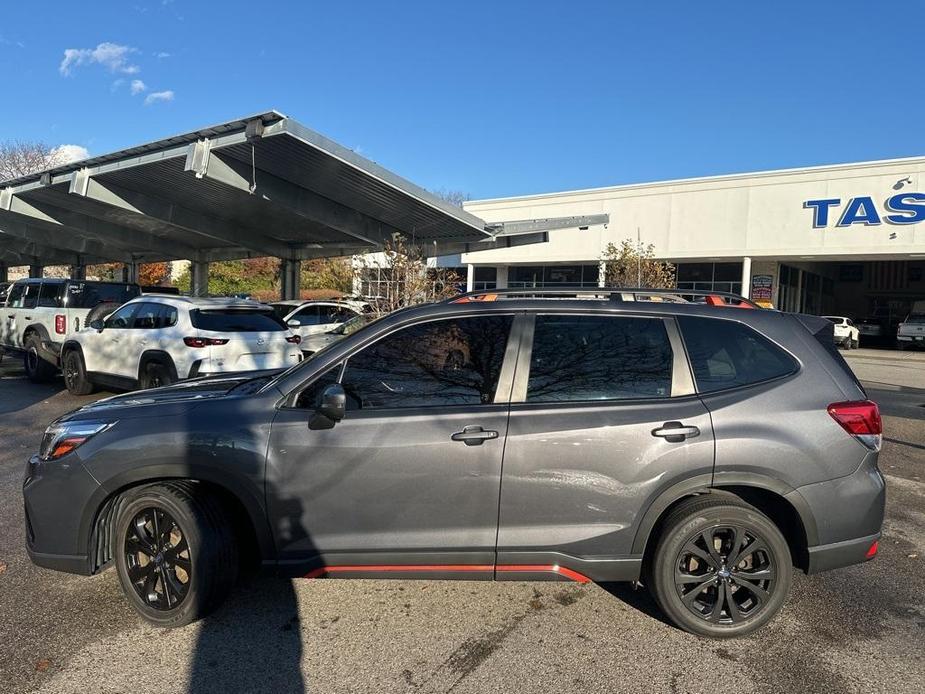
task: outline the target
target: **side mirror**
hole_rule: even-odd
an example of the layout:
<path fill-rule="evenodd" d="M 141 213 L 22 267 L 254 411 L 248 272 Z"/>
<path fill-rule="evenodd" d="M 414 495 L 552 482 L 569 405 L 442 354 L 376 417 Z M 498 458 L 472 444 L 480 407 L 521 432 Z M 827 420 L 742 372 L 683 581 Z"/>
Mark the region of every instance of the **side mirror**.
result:
<path fill-rule="evenodd" d="M 309 422 L 309 429 L 329 429 L 344 418 L 346 410 L 346 394 L 341 384 L 331 384 L 323 391 L 320 402 Z"/>
<path fill-rule="evenodd" d="M 298 320 L 294 319 L 289 319 L 291 320 L 287 321 L 287 326 L 291 328 L 297 328 L 301 327 L 301 323 Z"/>
<path fill-rule="evenodd" d="M 104 321 L 101 319 L 95 319 L 89 323 L 89 327 L 90 327 L 100 332 L 104 329 Z"/>

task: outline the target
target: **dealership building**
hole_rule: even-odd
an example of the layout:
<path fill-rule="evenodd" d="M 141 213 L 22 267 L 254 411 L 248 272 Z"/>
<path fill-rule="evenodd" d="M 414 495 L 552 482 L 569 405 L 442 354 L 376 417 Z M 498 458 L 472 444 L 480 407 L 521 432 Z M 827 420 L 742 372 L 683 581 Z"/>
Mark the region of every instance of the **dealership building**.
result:
<path fill-rule="evenodd" d="M 525 235 L 523 244 L 514 235 L 481 251 L 476 243 L 458 257 L 441 259 L 441 265 L 458 266 L 467 275 L 469 289 L 516 287 L 597 286 L 601 283 L 600 259 L 607 244 L 630 240 L 653 246 L 657 258 L 676 264 L 679 288 L 737 292 L 784 310 L 860 317 L 877 316 L 894 323 L 908 313 L 912 302 L 925 296 L 925 158 L 911 158 L 657 182 L 466 202 L 466 211 L 491 222 L 521 222 L 526 231 L 548 219 L 577 218 L 589 223 Z"/>

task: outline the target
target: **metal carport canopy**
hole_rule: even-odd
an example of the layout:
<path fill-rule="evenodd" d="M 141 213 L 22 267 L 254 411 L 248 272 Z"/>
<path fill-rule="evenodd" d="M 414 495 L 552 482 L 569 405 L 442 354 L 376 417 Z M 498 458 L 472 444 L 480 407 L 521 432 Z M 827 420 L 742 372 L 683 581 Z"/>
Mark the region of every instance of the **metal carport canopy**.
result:
<path fill-rule="evenodd" d="M 402 233 L 416 243 L 426 244 L 433 254 L 454 253 L 504 234 L 493 226 L 277 112 L 271 111 L 0 183 L 0 262 L 24 261 L 39 264 L 80 264 L 103 261 L 140 262 L 181 259 L 199 262 L 265 256 L 295 260 L 376 250 L 395 233 Z"/>

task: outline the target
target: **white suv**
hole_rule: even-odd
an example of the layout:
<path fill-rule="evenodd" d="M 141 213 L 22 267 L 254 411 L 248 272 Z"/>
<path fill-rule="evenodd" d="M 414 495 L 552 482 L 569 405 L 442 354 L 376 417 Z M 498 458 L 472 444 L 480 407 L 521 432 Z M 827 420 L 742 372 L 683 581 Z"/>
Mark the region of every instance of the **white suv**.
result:
<path fill-rule="evenodd" d="M 834 324 L 834 340 L 836 344 L 846 349 L 857 349 L 859 346 L 860 336 L 860 332 L 852 320 L 846 317 L 834 316 L 823 316 Z"/>
<path fill-rule="evenodd" d="M 123 305 L 104 320 L 95 320 L 65 343 L 61 352 L 65 384 L 71 393 L 79 395 L 90 394 L 98 384 L 124 389 L 159 387 L 179 380 L 208 374 L 282 368 L 298 363 L 302 359 L 299 336 L 292 333 L 270 308 L 253 302 L 233 299 L 144 295 Z"/>
<path fill-rule="evenodd" d="M 311 300 L 307 301 L 291 300 L 276 302 L 271 304 L 279 317 L 296 333 L 304 340 L 313 335 L 319 335 L 327 332 L 355 317 L 371 310 L 370 305 L 364 301 L 345 299 L 347 300 Z"/>

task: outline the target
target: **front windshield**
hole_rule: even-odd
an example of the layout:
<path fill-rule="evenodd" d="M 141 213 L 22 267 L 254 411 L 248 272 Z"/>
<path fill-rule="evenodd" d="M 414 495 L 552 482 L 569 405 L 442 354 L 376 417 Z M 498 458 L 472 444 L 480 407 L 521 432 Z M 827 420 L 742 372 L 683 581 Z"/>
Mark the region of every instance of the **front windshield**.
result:
<path fill-rule="evenodd" d="M 338 340 L 330 343 L 322 347 L 317 351 L 308 356 L 300 362 L 273 377 L 261 390 L 265 390 L 270 387 L 276 382 L 287 377 L 292 373 L 314 360 L 320 355 L 325 353 L 334 346 L 338 345 L 342 342 Z M 365 314 L 361 316 L 357 316 L 343 325 L 356 321 L 359 318 L 363 318 L 364 322 L 358 323 L 357 327 L 351 330 L 347 335 L 354 335 L 363 332 L 389 314 Z"/>

